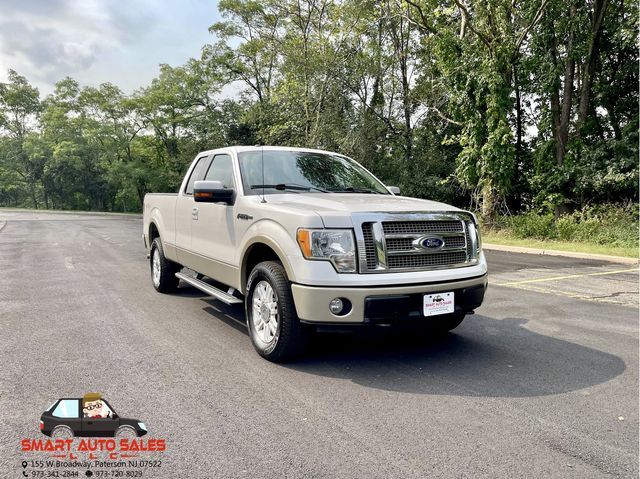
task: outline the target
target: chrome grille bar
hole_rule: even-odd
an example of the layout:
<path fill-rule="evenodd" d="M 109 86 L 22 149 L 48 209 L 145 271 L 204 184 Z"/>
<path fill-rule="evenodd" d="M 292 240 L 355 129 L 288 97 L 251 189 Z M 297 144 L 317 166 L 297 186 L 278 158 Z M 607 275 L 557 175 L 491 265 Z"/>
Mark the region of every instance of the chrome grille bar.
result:
<path fill-rule="evenodd" d="M 455 268 L 473 265 L 478 262 L 478 238 L 472 216 L 465 212 L 443 212 L 441 213 L 374 213 L 353 215 L 356 226 L 356 237 L 359 251 L 360 273 L 370 273 L 397 272 Z M 440 247 L 430 248 L 422 246 L 421 240 L 438 237 L 443 243 Z"/>

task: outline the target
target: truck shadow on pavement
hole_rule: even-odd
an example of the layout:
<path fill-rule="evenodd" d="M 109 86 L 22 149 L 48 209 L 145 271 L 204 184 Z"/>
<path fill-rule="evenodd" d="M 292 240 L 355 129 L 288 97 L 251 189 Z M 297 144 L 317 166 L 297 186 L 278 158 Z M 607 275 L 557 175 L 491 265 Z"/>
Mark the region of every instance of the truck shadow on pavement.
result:
<path fill-rule="evenodd" d="M 363 386 L 392 391 L 422 394 L 453 395 L 488 397 L 528 397 L 558 394 L 585 388 L 606 382 L 621 374 L 626 368 L 624 361 L 617 356 L 585 346 L 534 332 L 525 327 L 527 320 L 512 318 L 498 320 L 474 314 L 453 332 L 437 337 L 428 334 L 386 333 L 346 335 L 318 336 L 305 357 L 287 367 L 306 373 L 348 379 Z"/>
<path fill-rule="evenodd" d="M 622 373 L 626 368 L 624 361 L 617 356 L 585 346 L 535 332 L 526 327 L 527 320 L 518 318 L 496 319 L 480 315 L 468 316 L 459 328 L 443 336 L 433 336 L 426 332 L 395 332 L 385 329 L 347 333 L 320 333 L 315 335 L 303 357 L 282 366 L 302 373 L 349 380 L 362 386 L 391 391 L 422 394 L 453 395 L 487 397 L 529 397 L 559 394 L 586 388 L 609 381 Z M 218 311 L 206 306 L 205 311 L 247 335 L 242 309 L 218 304 Z"/>

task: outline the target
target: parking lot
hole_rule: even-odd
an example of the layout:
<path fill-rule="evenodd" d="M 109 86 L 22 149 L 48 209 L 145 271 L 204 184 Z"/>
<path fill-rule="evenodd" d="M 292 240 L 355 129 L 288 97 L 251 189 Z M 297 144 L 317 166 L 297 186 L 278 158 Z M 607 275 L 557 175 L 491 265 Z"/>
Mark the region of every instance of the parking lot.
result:
<path fill-rule="evenodd" d="M 40 413 L 57 398 L 80 396 L 88 391 L 100 391 L 123 416 L 142 417 L 152 436 L 168 440 L 161 473 L 147 477 L 578 477 L 638 477 L 638 266 L 596 261 L 489 251 L 490 284 L 485 304 L 452 333 L 443 338 L 409 337 L 383 331 L 370 334 L 323 334 L 316 337 L 307 355 L 292 364 L 278 365 L 263 361 L 253 350 L 244 327 L 242 308 L 225 306 L 186 286 L 175 295 L 160 295 L 152 288 L 141 238 L 141 219 L 135 216 L 81 215 L 0 210 L 0 320 L 2 324 L 0 384 L 0 440 L 5 451 L 0 460 L 1 477 L 18 477 L 23 454 L 18 451 L 20 438 L 37 437 Z"/>

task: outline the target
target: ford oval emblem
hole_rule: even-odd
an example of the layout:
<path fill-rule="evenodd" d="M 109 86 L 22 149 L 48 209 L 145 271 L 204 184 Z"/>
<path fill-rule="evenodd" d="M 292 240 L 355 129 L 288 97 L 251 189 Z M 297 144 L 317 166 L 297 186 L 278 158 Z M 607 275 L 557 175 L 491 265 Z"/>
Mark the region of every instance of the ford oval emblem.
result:
<path fill-rule="evenodd" d="M 424 237 L 419 239 L 419 245 L 425 249 L 438 249 L 444 247 L 444 239 L 437 237 Z"/>

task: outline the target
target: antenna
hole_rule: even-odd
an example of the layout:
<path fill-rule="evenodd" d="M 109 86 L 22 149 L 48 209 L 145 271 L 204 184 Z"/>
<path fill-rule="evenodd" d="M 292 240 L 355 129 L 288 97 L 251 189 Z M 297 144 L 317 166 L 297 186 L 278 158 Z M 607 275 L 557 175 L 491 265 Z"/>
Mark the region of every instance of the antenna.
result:
<path fill-rule="evenodd" d="M 261 159 L 262 179 L 262 199 L 261 203 L 266 203 L 265 196 L 265 184 L 264 163 L 264 149 L 263 145 L 260 145 L 261 151 Z"/>

